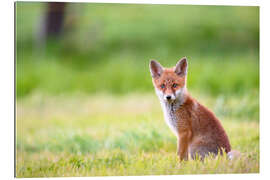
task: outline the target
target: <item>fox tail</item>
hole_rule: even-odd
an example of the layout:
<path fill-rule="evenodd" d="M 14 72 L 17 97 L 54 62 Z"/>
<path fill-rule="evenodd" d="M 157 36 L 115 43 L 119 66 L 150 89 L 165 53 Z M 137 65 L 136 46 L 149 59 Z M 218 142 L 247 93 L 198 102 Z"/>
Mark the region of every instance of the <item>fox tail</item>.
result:
<path fill-rule="evenodd" d="M 231 150 L 231 151 L 227 153 L 228 160 L 229 158 L 231 160 L 240 158 L 241 154 L 239 151 L 235 150 Z"/>

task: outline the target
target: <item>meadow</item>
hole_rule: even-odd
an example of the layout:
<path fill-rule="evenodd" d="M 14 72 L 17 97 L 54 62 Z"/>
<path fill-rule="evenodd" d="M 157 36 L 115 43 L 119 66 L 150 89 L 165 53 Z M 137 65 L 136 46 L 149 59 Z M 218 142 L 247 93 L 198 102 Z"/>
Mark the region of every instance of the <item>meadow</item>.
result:
<path fill-rule="evenodd" d="M 48 41 L 45 47 L 40 46 L 36 37 L 45 9 L 45 3 L 34 3 L 18 2 L 16 8 L 16 177 L 43 177 L 143 175 L 241 173 L 259 173 L 260 166 L 259 129 L 259 7 L 253 7 L 145 5 L 95 4 L 69 4 L 63 34 L 57 39 Z M 216 113 L 227 133 L 233 149 L 239 150 L 242 154 L 241 158 L 230 161 L 223 156 L 205 158 L 204 162 L 193 160 L 179 163 L 176 153 L 176 139 L 165 123 L 160 105 L 153 88 L 149 68 L 149 59 L 157 59 L 163 66 L 172 67 L 182 56 L 187 56 L 189 65 L 187 86 L 192 96 Z"/>
<path fill-rule="evenodd" d="M 18 177 L 83 176 L 144 175 L 173 174 L 204 174 L 227 173 L 259 173 L 259 138 L 258 103 L 256 94 L 239 97 L 221 97 L 215 98 L 200 95 L 198 99 L 216 112 L 227 132 L 233 149 L 239 150 L 242 154 L 242 158 L 231 161 L 222 156 L 215 158 L 208 157 L 204 162 L 195 160 L 179 163 L 176 153 L 176 139 L 165 123 L 158 100 L 153 94 L 136 94 L 116 97 L 104 94 L 92 97 L 83 95 L 54 97 L 36 94 L 22 101 L 18 101 L 17 108 L 17 164 L 16 171 Z"/>

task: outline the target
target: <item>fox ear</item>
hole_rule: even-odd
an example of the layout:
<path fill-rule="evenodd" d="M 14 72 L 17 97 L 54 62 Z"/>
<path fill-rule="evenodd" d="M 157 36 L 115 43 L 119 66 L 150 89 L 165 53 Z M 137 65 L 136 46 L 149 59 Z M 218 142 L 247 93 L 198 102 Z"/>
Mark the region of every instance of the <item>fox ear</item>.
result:
<path fill-rule="evenodd" d="M 188 65 L 187 63 L 187 59 L 188 58 L 184 57 L 180 60 L 179 60 L 175 67 L 175 73 L 180 76 L 185 76 L 187 73 L 187 69 Z"/>
<path fill-rule="evenodd" d="M 154 78 L 160 77 L 163 71 L 163 66 L 162 68 L 161 64 L 154 60 L 151 60 L 150 62 L 150 66 L 149 64 L 150 68 L 151 76 Z"/>

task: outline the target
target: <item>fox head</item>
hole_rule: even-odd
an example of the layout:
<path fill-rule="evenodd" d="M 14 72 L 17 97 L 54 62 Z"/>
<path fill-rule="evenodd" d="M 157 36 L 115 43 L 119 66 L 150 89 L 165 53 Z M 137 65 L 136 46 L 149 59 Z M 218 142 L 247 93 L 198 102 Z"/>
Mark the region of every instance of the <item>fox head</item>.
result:
<path fill-rule="evenodd" d="M 154 87 L 156 92 L 160 99 L 168 102 L 172 102 L 176 100 L 181 100 L 184 96 L 186 92 L 186 84 L 187 70 L 187 66 L 188 66 L 186 57 L 184 57 L 180 60 L 179 60 L 175 67 L 171 68 L 163 68 L 160 63 L 154 60 L 150 60 L 150 70 Z"/>

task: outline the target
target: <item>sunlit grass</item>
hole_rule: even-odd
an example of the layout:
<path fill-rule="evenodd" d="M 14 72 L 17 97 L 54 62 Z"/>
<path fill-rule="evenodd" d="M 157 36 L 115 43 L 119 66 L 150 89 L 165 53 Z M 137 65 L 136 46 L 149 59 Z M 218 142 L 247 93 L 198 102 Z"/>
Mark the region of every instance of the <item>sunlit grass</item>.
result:
<path fill-rule="evenodd" d="M 16 2 L 16 148 L 16 176 L 22 177 L 71 176 L 128 175 L 189 174 L 222 173 L 259 173 L 259 11 L 259 7 L 213 6 L 109 4 L 79 3 L 68 4 L 62 33 L 55 39 L 48 40 L 46 45 L 40 41 L 47 3 Z M 243 153 L 241 159 L 229 161 L 224 157 L 206 158 L 204 162 L 195 160 L 179 163 L 176 153 L 176 139 L 165 123 L 159 102 L 153 91 L 149 69 L 149 59 L 156 59 L 166 67 L 173 67 L 182 56 L 188 57 L 188 89 L 195 98 L 214 111 L 221 121 L 229 136 L 232 147 Z"/>
<path fill-rule="evenodd" d="M 217 158 L 206 158 L 204 162 L 196 160 L 179 163 L 176 153 L 176 139 L 165 123 L 158 100 L 153 94 L 132 94 L 124 96 L 114 96 L 102 94 L 95 96 L 76 95 L 72 96 L 49 96 L 38 94 L 17 101 L 17 162 L 16 172 L 18 177 L 66 176 L 88 176 L 111 175 L 143 175 L 221 173 L 254 173 L 259 172 L 259 136 L 258 111 L 257 96 L 223 97 L 222 108 L 219 102 L 221 97 L 215 98 L 194 93 L 198 99 L 216 112 L 228 134 L 233 149 L 239 150 L 242 154 L 242 158 L 231 161 L 221 156 Z M 224 113 L 222 109 L 229 112 L 238 107 L 238 113 Z M 248 99 L 246 106 L 238 106 L 244 99 Z M 251 108 L 250 114 L 246 114 L 245 108 Z"/>

